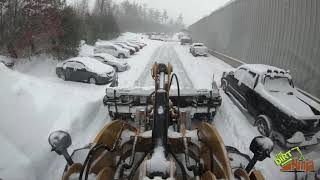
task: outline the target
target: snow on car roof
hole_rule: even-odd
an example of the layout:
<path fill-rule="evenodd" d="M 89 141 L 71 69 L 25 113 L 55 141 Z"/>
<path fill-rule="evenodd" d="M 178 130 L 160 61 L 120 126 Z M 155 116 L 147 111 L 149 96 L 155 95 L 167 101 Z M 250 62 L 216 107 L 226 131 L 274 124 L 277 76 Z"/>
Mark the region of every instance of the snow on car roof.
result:
<path fill-rule="evenodd" d="M 272 72 L 276 71 L 281 72 L 285 72 L 283 73 L 287 72 L 286 70 L 278 68 L 273 66 L 261 64 L 246 64 L 239 66 L 238 69 L 243 68 L 247 69 L 258 74 L 263 74 L 268 72 L 268 70 L 271 70 Z"/>
<path fill-rule="evenodd" d="M 114 44 L 112 42 L 108 41 L 99 41 L 95 43 L 95 46 L 103 46 L 107 45 L 114 46 Z"/>
<path fill-rule="evenodd" d="M 71 61 L 75 61 L 83 63 L 85 66 L 94 72 L 100 74 L 113 71 L 114 70 L 111 66 L 104 64 L 97 60 L 93 58 L 89 57 L 74 57 L 64 62 Z"/>
<path fill-rule="evenodd" d="M 113 56 L 107 53 L 98 53 L 91 55 L 93 56 L 97 56 L 101 57 L 110 61 L 119 62 L 121 62 L 121 60 L 116 58 Z"/>
<path fill-rule="evenodd" d="M 202 43 L 193 43 L 194 46 L 204 46 L 204 44 Z"/>

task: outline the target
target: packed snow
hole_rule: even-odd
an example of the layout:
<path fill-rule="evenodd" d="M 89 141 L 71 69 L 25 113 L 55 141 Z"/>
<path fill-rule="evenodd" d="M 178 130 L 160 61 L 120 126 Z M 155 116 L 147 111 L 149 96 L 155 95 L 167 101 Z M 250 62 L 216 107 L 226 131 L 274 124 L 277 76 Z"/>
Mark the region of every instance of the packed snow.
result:
<path fill-rule="evenodd" d="M 51 152 L 48 142 L 48 135 L 55 130 L 64 130 L 70 133 L 73 141 L 69 151 L 84 146 L 93 140 L 98 131 L 111 119 L 102 103 L 102 99 L 105 94 L 105 89 L 110 85 L 99 86 L 74 82 L 66 82 L 58 78 L 55 73 L 55 67 L 59 62 L 45 55 L 23 59 L 17 63 L 12 71 L 0 63 L 0 94 L 1 98 L 0 105 L 1 122 L 0 129 L 0 178 L 5 180 L 40 179 L 56 180 L 61 178 L 65 163 L 63 157 Z M 126 60 L 131 67 L 128 71 L 119 73 L 119 86 L 125 88 L 134 87 L 141 77 L 150 78 L 151 63 L 160 60 L 154 58 L 166 58 L 162 61 L 170 62 L 173 58 L 174 71 L 183 74 L 178 78 L 188 84 L 189 79 L 194 88 L 210 88 L 213 75 L 216 82 L 220 86 L 220 79 L 224 71 L 232 70 L 234 68 L 214 57 L 193 57 L 189 52 L 189 46 L 182 46 L 175 42 L 165 42 L 149 40 L 133 33 L 126 33 L 117 39 L 127 39 L 140 40 L 149 44 L 139 52 Z M 250 118 L 237 107 L 227 95 L 220 91 L 223 101 L 214 119 L 214 123 L 223 138 L 226 145 L 233 146 L 252 157 L 249 147 L 251 140 L 260 134 L 250 122 Z M 279 168 L 274 162 L 275 154 L 283 150 L 277 146 L 269 159 L 257 163 L 256 168 L 262 171 L 267 180 L 285 180 L 294 178 L 294 173 L 281 173 Z M 79 56 L 89 56 L 93 54 L 93 46 L 82 43 Z M 309 149 L 304 157 L 320 157 L 319 153 Z M 150 80 L 144 80 L 148 84 Z"/>

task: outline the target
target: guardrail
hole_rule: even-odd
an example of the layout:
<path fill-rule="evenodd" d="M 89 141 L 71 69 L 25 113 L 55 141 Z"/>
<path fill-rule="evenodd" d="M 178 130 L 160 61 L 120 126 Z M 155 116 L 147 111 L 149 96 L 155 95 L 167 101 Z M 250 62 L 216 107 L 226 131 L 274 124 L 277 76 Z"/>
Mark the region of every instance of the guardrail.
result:
<path fill-rule="evenodd" d="M 242 61 L 229 56 L 223 54 L 213 50 L 209 50 L 209 53 L 219 59 L 230 65 L 235 68 L 239 67 L 241 65 L 246 64 L 246 63 Z M 316 97 L 301 89 L 297 88 L 297 90 L 315 102 L 319 104 L 320 104 L 320 99 Z"/>

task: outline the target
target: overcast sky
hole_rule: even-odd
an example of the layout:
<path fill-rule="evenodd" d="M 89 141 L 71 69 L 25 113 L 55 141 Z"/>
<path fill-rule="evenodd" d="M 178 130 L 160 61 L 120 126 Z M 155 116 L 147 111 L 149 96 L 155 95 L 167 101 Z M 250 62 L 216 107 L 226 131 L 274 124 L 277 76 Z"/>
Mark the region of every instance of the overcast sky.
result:
<path fill-rule="evenodd" d="M 178 17 L 180 13 L 182 13 L 184 18 L 184 21 L 186 25 L 190 25 L 199 20 L 203 17 L 210 14 L 212 12 L 225 4 L 231 0 L 129 0 L 131 1 L 135 1 L 135 2 L 143 4 L 144 3 L 148 5 L 148 7 L 155 8 L 160 10 L 165 9 L 167 9 L 169 16 L 174 18 Z M 121 2 L 125 0 L 123 0 L 113 0 L 113 2 Z M 69 2 L 74 2 L 78 0 L 76 0 L 66 0 Z M 88 0 L 93 4 L 95 0 Z"/>

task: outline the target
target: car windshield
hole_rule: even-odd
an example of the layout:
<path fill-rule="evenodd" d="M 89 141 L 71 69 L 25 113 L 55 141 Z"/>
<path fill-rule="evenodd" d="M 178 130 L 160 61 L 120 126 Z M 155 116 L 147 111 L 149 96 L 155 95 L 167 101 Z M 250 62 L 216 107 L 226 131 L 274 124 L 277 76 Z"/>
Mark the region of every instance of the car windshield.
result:
<path fill-rule="evenodd" d="M 264 81 L 264 87 L 271 92 L 292 92 L 293 88 L 291 84 L 290 85 L 290 80 L 286 77 L 273 77 L 267 76 Z"/>

